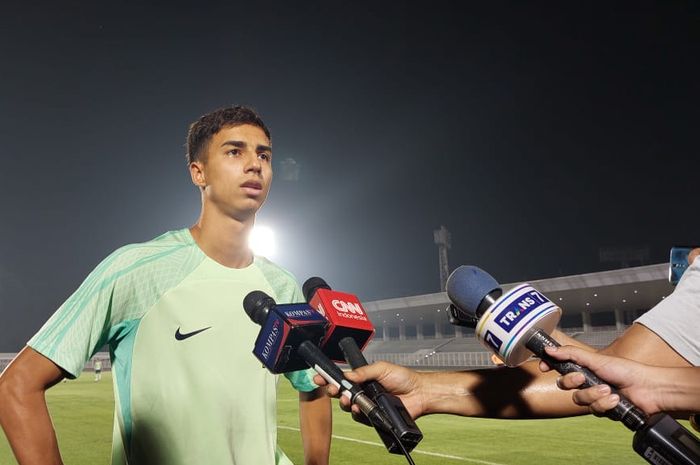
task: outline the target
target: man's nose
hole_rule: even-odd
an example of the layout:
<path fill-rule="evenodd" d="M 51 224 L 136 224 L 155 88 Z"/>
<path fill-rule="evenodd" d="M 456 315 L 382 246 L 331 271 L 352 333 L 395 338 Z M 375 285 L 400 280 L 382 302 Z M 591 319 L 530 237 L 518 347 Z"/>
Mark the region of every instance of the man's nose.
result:
<path fill-rule="evenodd" d="M 258 153 L 252 153 L 254 154 L 248 156 L 248 160 L 246 168 L 246 171 L 260 172 L 262 167 L 261 162 L 257 154 Z"/>

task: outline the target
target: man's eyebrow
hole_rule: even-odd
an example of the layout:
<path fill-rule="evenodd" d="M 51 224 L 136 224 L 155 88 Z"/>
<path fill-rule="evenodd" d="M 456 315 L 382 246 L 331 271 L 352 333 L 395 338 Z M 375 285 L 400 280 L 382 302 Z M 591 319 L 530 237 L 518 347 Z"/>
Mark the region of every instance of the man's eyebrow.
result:
<path fill-rule="evenodd" d="M 227 146 L 233 146 L 239 148 L 243 148 L 247 147 L 247 143 L 243 141 L 230 140 L 222 143 L 221 145 L 222 147 Z M 265 151 L 268 152 L 272 152 L 272 147 L 265 145 L 260 144 L 256 146 L 256 152 L 261 152 Z"/>
<path fill-rule="evenodd" d="M 229 140 L 231 141 L 226 141 L 221 144 L 222 147 L 228 145 L 233 146 L 239 148 L 244 148 L 248 145 L 245 142 L 241 141 Z"/>

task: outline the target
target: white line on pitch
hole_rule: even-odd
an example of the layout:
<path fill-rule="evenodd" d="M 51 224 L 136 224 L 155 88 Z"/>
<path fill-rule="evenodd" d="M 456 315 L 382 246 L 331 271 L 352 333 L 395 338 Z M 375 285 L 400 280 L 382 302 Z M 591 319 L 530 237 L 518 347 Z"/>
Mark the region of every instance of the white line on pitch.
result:
<path fill-rule="evenodd" d="M 420 454 L 461 461 L 465 461 L 488 465 L 504 465 L 504 464 L 476 459 L 432 452 L 418 450 L 414 450 L 410 453 Z M 332 435 L 332 438 L 342 440 L 360 443 L 363 444 L 381 447 L 385 447 L 382 443 L 368 441 L 342 436 Z M 278 426 L 278 429 L 283 429 L 295 431 L 300 431 L 300 428 L 285 426 Z"/>

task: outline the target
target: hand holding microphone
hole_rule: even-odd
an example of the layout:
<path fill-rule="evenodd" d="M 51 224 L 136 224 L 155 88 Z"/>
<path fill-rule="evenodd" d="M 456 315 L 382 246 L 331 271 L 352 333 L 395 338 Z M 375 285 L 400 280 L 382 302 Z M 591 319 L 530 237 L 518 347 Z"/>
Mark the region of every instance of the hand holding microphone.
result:
<path fill-rule="evenodd" d="M 461 316 L 456 311 L 478 319 L 476 326 L 476 336 L 484 345 L 499 356 L 508 367 L 515 367 L 526 361 L 533 353 L 562 374 L 580 372 L 585 378 L 586 387 L 603 384 L 601 380 L 587 369 L 568 361 L 560 361 L 553 358 L 545 351 L 545 347 L 558 347 L 559 343 L 548 335 L 555 329 L 561 315 L 561 309 L 529 284 L 522 284 L 504 293 L 495 279 L 486 272 L 475 266 L 461 266 L 450 275 L 447 282 L 447 293 L 454 306 L 451 317 L 457 319 Z M 620 401 L 616 407 L 605 414 L 612 419 L 621 421 L 631 430 L 636 431 L 644 425 L 644 414 L 622 395 Z"/>
<path fill-rule="evenodd" d="M 541 293 L 528 284 L 522 284 L 504 293 L 494 278 L 476 266 L 462 266 L 455 270 L 447 280 L 447 293 L 454 306 L 450 308 L 450 321 L 458 322 L 464 315 L 470 324 L 477 318 L 475 328 L 478 339 L 494 352 L 510 367 L 514 367 L 526 361 L 532 352 L 561 374 L 579 378 L 585 388 L 599 387 L 605 383 L 589 370 L 571 361 L 574 357 L 557 357 L 559 343 L 549 336 L 559 321 L 561 310 Z M 667 414 L 659 413 L 648 417 L 613 386 L 609 386 L 611 392 L 620 399 L 612 409 L 605 411 L 605 415 L 621 422 L 634 433 L 633 448 L 638 454 L 654 465 L 700 465 L 700 440 Z M 560 349 L 564 352 L 570 349 Z"/>
<path fill-rule="evenodd" d="M 425 407 L 428 402 L 430 388 L 426 384 L 424 373 L 419 373 L 411 369 L 383 361 L 378 361 L 368 365 L 357 368 L 345 373 L 346 378 L 356 383 L 361 384 L 371 381 L 377 381 L 389 392 L 397 396 L 404 405 L 411 418 L 416 419 L 426 414 Z M 343 410 L 358 414 L 362 412 L 354 406 L 344 398 L 340 396 L 340 405 Z M 327 392 L 332 397 L 339 397 L 339 391 L 332 385 L 328 385 Z M 318 375 L 314 377 L 315 384 L 324 385 L 329 384 Z"/>
<path fill-rule="evenodd" d="M 369 342 L 374 333 L 374 329 L 365 312 L 358 298 L 354 295 L 333 290 L 322 278 L 313 277 L 304 282 L 303 289 L 306 300 L 329 320 L 329 327 L 321 345 L 324 352 L 334 360 L 347 362 L 354 370 L 368 365 L 360 349 Z M 361 384 L 362 389 L 379 407 L 389 420 L 393 429 L 392 434 L 377 427 L 377 432 L 390 453 L 399 454 L 410 452 L 424 437 L 399 398 L 389 393 L 377 381 L 369 381 Z M 355 417 L 356 420 L 366 424 L 361 417 Z"/>
<path fill-rule="evenodd" d="M 697 388 L 700 384 L 700 367 L 667 367 L 651 366 L 631 360 L 588 351 L 572 346 L 564 346 L 556 350 L 546 349 L 550 356 L 560 361 L 570 360 L 582 366 L 586 366 L 606 381 L 615 385 L 636 405 L 649 415 L 664 411 L 690 412 L 700 411 L 700 396 Z M 571 373 L 560 377 L 557 383 L 561 389 L 576 390 L 573 394 L 574 403 L 588 406 L 594 414 L 601 415 L 616 406 L 620 398 L 612 392 L 607 385 L 584 388 L 584 379 L 579 373 Z M 539 368 L 546 372 L 551 368 L 542 361 Z"/>

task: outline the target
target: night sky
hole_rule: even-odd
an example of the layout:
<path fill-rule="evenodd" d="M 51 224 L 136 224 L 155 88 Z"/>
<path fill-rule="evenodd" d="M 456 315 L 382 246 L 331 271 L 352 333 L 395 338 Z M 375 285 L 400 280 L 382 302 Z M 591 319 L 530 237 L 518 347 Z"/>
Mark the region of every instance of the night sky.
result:
<path fill-rule="evenodd" d="M 293 272 L 300 282 L 317 274 L 335 287 L 371 300 L 439 292 L 439 271 L 432 231 L 443 224 L 452 232 L 451 269 L 461 264 L 478 264 L 504 282 L 597 271 L 620 265 L 599 262 L 599 247 L 649 247 L 649 263 L 665 262 L 671 245 L 700 243 L 700 217 L 697 213 L 697 170 L 700 111 L 700 2 L 415 2 L 322 2 L 304 5 L 237 2 L 146 5 L 99 1 L 35 3 L 2 8 L 0 23 L 0 351 L 17 351 L 104 257 L 123 244 L 148 240 L 168 230 L 191 226 L 199 212 L 199 194 L 191 184 L 184 159 L 184 140 L 189 123 L 204 113 L 228 104 L 249 104 L 258 110 L 272 131 L 276 179 L 258 221 L 276 230 L 280 251 L 274 260 Z M 292 157 L 301 167 L 299 182 L 284 181 L 278 163 Z"/>

